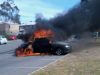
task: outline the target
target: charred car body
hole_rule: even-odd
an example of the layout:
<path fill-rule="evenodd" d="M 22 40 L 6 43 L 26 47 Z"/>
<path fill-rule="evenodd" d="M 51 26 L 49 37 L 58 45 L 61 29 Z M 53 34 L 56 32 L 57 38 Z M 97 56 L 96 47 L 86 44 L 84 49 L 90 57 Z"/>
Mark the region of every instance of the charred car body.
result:
<path fill-rule="evenodd" d="M 71 48 L 72 47 L 67 44 L 69 43 L 57 42 L 53 42 L 49 43 L 51 42 L 46 38 L 39 38 L 41 39 L 36 39 L 32 46 L 34 50 L 34 52 L 45 53 L 50 53 L 60 55 L 66 54 L 70 52 Z"/>
<path fill-rule="evenodd" d="M 59 42 L 51 42 L 46 38 L 39 38 L 35 39 L 35 40 L 32 44 L 31 42 L 32 46 L 32 52 L 35 53 L 47 53 L 59 55 L 63 55 L 68 53 L 71 52 L 71 46 L 67 44 L 69 43 Z M 19 48 L 21 48 L 16 50 L 21 50 L 23 47 L 23 49 L 27 48 L 30 44 L 31 43 L 26 43 L 22 44 Z"/>

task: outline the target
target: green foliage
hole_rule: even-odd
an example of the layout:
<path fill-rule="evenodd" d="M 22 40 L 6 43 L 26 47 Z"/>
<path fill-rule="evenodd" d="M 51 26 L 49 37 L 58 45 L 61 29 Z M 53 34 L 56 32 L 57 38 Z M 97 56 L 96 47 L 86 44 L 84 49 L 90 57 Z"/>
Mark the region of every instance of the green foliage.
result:
<path fill-rule="evenodd" d="M 20 19 L 19 10 L 17 6 L 15 5 L 13 0 L 8 0 L 4 1 L 1 5 L 0 3 L 0 20 L 5 22 L 10 21 L 14 22 L 15 23 L 19 23 L 20 25 Z"/>

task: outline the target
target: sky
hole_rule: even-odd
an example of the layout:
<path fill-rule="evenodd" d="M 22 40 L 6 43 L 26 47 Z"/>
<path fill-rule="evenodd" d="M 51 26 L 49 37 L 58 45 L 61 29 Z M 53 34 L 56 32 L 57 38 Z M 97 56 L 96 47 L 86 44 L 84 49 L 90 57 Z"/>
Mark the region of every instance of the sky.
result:
<path fill-rule="evenodd" d="M 26 23 L 30 21 L 35 21 L 35 18 L 36 14 L 41 13 L 45 18 L 49 19 L 55 17 L 56 15 L 61 13 L 65 11 L 67 12 L 69 9 L 73 7 L 81 1 L 79 0 L 14 0 L 15 4 L 16 5 L 17 5 L 20 10 L 20 13 L 19 13 L 21 16 L 21 23 Z M 5 0 L 0 0 L 0 4 L 3 3 L 1 2 Z"/>

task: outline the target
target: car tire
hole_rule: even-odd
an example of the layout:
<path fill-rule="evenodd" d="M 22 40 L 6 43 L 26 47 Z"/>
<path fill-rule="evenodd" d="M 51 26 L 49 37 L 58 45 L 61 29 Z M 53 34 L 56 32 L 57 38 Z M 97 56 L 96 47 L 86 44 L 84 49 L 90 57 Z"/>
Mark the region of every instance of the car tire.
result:
<path fill-rule="evenodd" d="M 55 54 L 58 55 L 63 55 L 63 50 L 61 48 L 57 48 Z"/>

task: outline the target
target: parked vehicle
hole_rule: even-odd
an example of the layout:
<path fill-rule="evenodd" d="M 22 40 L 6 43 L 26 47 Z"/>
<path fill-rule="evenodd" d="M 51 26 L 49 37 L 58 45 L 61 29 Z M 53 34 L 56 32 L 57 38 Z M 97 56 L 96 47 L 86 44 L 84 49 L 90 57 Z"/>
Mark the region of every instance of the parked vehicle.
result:
<path fill-rule="evenodd" d="M 93 32 L 92 35 L 93 38 L 100 38 L 100 32 Z"/>
<path fill-rule="evenodd" d="M 7 44 L 7 38 L 5 36 L 1 35 L 0 36 L 0 44 Z"/>
<path fill-rule="evenodd" d="M 16 40 L 17 39 L 16 35 L 11 35 L 7 38 L 10 40 Z"/>

